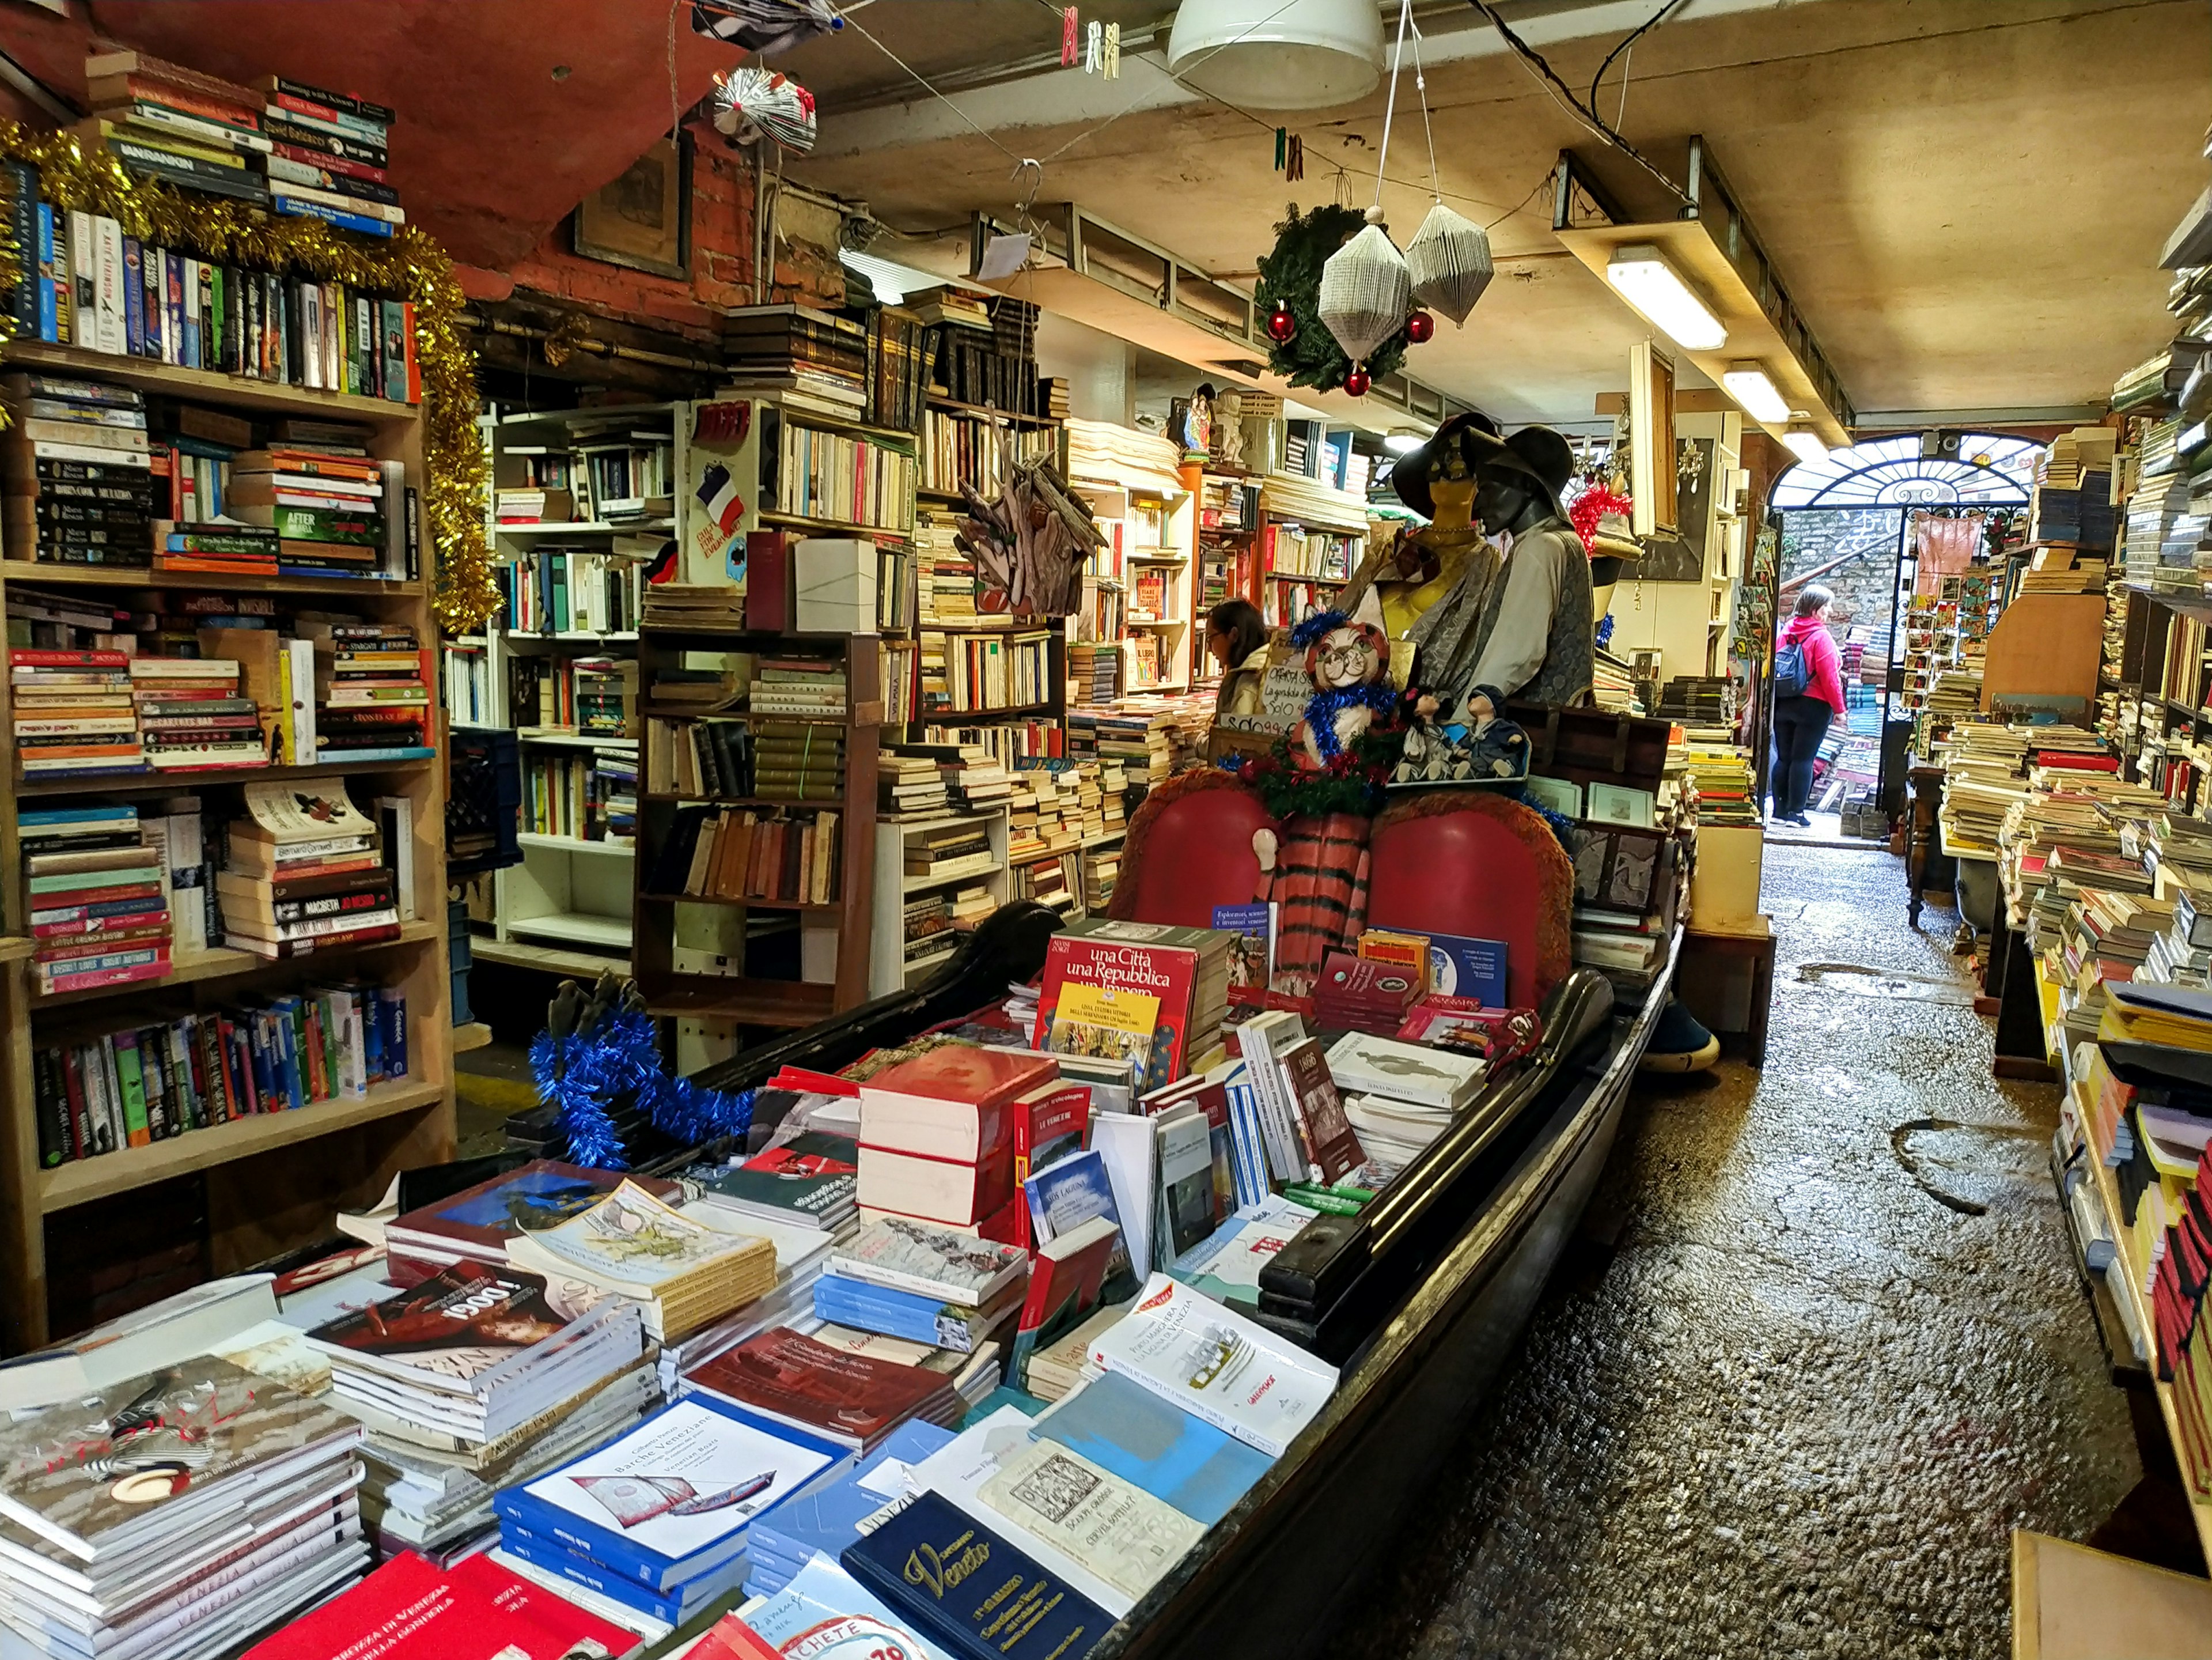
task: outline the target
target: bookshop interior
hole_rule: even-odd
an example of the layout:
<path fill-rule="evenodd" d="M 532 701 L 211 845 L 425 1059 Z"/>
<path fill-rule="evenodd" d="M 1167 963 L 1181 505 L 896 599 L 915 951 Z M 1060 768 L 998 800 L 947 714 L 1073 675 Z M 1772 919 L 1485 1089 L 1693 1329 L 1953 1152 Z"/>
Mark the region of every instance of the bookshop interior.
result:
<path fill-rule="evenodd" d="M 2212 7 L 2161 0 L 0 0 L 0 590 L 8 628 L 0 896 L 0 1660 L 1575 1660 L 1717 1654 L 2212 1660 Z"/>

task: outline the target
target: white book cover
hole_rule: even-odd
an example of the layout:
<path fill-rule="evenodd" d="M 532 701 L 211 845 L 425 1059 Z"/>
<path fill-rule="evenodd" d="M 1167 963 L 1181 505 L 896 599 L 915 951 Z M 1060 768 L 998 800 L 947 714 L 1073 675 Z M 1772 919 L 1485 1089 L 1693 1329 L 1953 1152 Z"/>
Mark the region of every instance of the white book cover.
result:
<path fill-rule="evenodd" d="M 1420 1044 L 1352 1031 L 1338 1040 L 1327 1055 L 1330 1073 L 1340 1089 L 1451 1110 L 1463 1107 L 1481 1087 L 1486 1070 L 1480 1059 Z"/>
<path fill-rule="evenodd" d="M 1031 1536 L 1048 1539 L 1091 1572 L 1133 1597 L 1141 1598 L 1205 1533 L 1204 1525 L 1058 1442 L 1033 1442 L 1002 1462 L 997 1472 L 980 1486 L 978 1496 L 986 1505 Z"/>
<path fill-rule="evenodd" d="M 1325 1407 L 1338 1382 L 1338 1370 L 1224 1306 L 1163 1274 L 1154 1274 L 1126 1317 L 1093 1339 L 1090 1358 L 1094 1364 L 1124 1376 L 1272 1456 L 1280 1456 L 1292 1439 Z"/>

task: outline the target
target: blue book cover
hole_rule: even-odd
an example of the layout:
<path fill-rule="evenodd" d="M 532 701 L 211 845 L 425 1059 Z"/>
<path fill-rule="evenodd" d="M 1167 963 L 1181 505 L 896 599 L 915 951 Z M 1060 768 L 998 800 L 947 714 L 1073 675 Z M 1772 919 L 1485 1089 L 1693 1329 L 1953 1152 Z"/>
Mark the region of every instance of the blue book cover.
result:
<path fill-rule="evenodd" d="M 1252 1085 L 1240 1075 L 1226 1085 L 1234 1156 L 1232 1164 L 1236 1195 L 1239 1207 L 1262 1201 L 1271 1190 L 1265 1149 Z"/>
<path fill-rule="evenodd" d="M 55 265 L 54 210 L 51 204 L 42 202 L 38 206 L 38 258 L 42 274 L 38 282 L 39 338 L 51 343 L 59 341 L 58 288 L 52 274 Z"/>
<path fill-rule="evenodd" d="M 1270 1457 L 1116 1372 L 1093 1379 L 1037 1418 L 1034 1433 L 1059 1443 L 1208 1527 L 1218 1522 L 1273 1464 Z"/>
<path fill-rule="evenodd" d="M 906 1497 L 908 1468 L 942 1449 L 955 1438 L 952 1431 L 915 1420 L 904 1423 L 859 1465 L 818 1479 L 751 1529 L 750 1555 L 757 1567 L 771 1562 L 793 1572 L 817 1550 L 834 1559 L 861 1536 L 860 1523 L 869 1517 Z"/>
<path fill-rule="evenodd" d="M 970 1518 L 935 1492 L 928 1493 L 845 1550 L 841 1560 L 847 1570 L 896 1614 L 910 1617 L 926 1639 L 934 1639 L 964 1660 L 1082 1660 L 1115 1623 L 1105 1612 L 997 1533 Z"/>
<path fill-rule="evenodd" d="M 738 1418 L 710 1397 L 696 1395 L 658 1412 L 629 1432 L 526 1483 L 499 1491 L 493 1504 L 501 1518 L 659 1591 L 671 1591 L 741 1554 L 748 1525 L 833 1466 L 842 1466 L 848 1455 L 793 1432 L 779 1435 Z"/>
<path fill-rule="evenodd" d="M 1212 923 L 1213 929 L 1236 934 L 1229 961 L 1230 985 L 1265 988 L 1270 983 L 1273 970 L 1279 909 L 1274 903 L 1261 902 L 1237 905 L 1220 905 L 1213 908 Z"/>
<path fill-rule="evenodd" d="M 823 1274 L 814 1286 L 814 1312 L 831 1323 L 963 1353 L 972 1353 L 977 1342 L 1018 1306 L 1024 1283 L 1018 1281 L 981 1310 L 947 1304 L 940 1299 Z"/>
<path fill-rule="evenodd" d="M 1431 990 L 1438 994 L 1478 999 L 1487 1008 L 1508 1007 L 1507 948 L 1505 942 L 1437 933 L 1428 935 Z"/>
<path fill-rule="evenodd" d="M 1087 1150 L 1036 1171 L 1024 1179 L 1024 1186 L 1031 1218 L 1039 1240 L 1048 1240 L 1065 1234 L 1094 1218 L 1103 1216 L 1121 1225 L 1110 1182 L 1102 1155 L 1097 1150 Z"/>
<path fill-rule="evenodd" d="M 318 203 L 273 193 L 270 205 L 276 213 L 289 216 L 317 217 L 337 228 L 361 234 L 389 239 L 393 234 L 393 225 L 382 220 L 350 213 Z"/>
<path fill-rule="evenodd" d="M 510 1554 L 674 1627 L 743 1584 L 745 1568 L 742 1557 L 711 1574 L 670 1593 L 657 1592 L 594 1561 L 504 1523 L 499 1548 Z"/>
<path fill-rule="evenodd" d="M 127 356 L 145 356 L 147 342 L 142 246 L 136 238 L 123 238 L 122 295 Z"/>

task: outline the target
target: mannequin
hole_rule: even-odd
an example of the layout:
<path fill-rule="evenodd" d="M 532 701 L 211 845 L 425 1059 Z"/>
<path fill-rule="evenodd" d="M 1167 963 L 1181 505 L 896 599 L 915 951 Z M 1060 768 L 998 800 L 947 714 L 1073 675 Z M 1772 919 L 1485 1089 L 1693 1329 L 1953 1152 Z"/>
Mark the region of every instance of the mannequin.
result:
<path fill-rule="evenodd" d="M 1471 477 L 1431 478 L 1429 489 L 1437 515 L 1429 526 L 1403 539 L 1395 566 L 1379 574 L 1375 586 L 1381 605 L 1383 630 L 1392 639 L 1403 639 L 1417 621 L 1471 574 L 1486 592 L 1501 564 L 1501 556 L 1472 520 L 1477 485 Z"/>

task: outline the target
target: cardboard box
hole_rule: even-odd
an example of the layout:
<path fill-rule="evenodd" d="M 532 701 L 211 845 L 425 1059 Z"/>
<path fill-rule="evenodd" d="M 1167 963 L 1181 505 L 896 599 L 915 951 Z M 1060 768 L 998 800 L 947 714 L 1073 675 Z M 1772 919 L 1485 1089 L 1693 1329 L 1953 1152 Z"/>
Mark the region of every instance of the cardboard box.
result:
<path fill-rule="evenodd" d="M 1724 932 L 1738 931 L 1760 914 L 1760 887 L 1764 830 L 1759 826 L 1702 826 L 1697 831 L 1698 855 L 1691 885 L 1690 927 Z"/>

